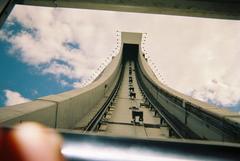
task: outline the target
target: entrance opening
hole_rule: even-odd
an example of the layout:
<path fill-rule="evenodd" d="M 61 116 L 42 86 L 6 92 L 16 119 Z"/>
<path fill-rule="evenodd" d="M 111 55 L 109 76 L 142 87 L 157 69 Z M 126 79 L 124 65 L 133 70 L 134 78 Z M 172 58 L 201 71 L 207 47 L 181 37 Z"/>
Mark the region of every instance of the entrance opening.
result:
<path fill-rule="evenodd" d="M 128 60 L 134 61 L 137 60 L 138 56 L 139 49 L 139 45 L 137 44 L 123 44 L 123 62 L 126 62 Z"/>

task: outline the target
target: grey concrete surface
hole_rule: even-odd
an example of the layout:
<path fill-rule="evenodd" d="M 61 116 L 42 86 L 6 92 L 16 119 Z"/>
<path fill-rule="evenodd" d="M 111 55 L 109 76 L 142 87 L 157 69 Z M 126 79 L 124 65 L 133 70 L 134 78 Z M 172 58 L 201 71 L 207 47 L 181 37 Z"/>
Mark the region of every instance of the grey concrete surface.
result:
<path fill-rule="evenodd" d="M 180 106 L 175 104 L 170 101 L 163 95 L 154 87 L 147 82 L 146 83 L 149 89 L 153 95 L 167 111 L 174 115 L 176 119 L 180 121 L 198 135 L 202 138 L 211 140 L 226 141 L 232 141 L 236 140 L 240 141 L 240 138 L 237 133 L 236 138 L 232 138 L 228 133 L 232 133 L 224 129 L 226 124 L 230 126 L 234 126 L 235 130 L 232 131 L 232 132 L 240 129 L 240 114 L 236 112 L 229 111 L 228 109 L 222 109 L 211 104 L 206 103 L 193 98 L 189 96 L 183 94 L 165 85 L 159 81 L 151 69 L 146 60 L 143 56 L 143 52 L 140 50 L 138 61 L 140 65 L 141 70 L 148 79 L 156 86 L 161 89 L 170 96 L 177 98 L 182 102 L 184 102 Z M 185 105 L 190 104 L 197 110 L 200 117 L 186 110 Z M 215 123 L 219 128 L 212 124 L 206 116 L 207 115 L 211 116 L 214 120 L 218 119 L 219 121 Z M 139 46 L 141 50 L 141 44 L 142 43 L 138 42 Z M 223 127 L 223 121 L 225 125 Z"/>
<path fill-rule="evenodd" d="M 121 86 L 118 93 L 113 106 L 112 110 L 110 110 L 107 116 L 104 120 L 111 123 L 103 124 L 100 129 L 97 133 L 102 135 L 125 136 L 129 137 L 150 138 L 168 138 L 169 136 L 168 134 L 169 132 L 167 127 L 155 128 L 144 127 L 144 124 L 148 124 L 159 125 L 160 123 L 160 118 L 154 116 L 154 112 L 145 106 L 140 107 L 140 103 L 143 103 L 144 101 L 142 94 L 138 86 L 135 74 L 134 68 L 134 64 L 135 63 L 131 62 L 131 68 L 134 70 L 130 76 L 129 73 L 129 61 L 125 66 L 123 79 L 121 83 Z M 132 121 L 132 110 L 128 108 L 133 106 L 138 107 L 140 111 L 143 111 L 143 125 L 134 125 Z M 133 78 L 132 88 L 133 87 L 136 94 L 136 99 L 130 99 L 129 94 L 129 76 Z"/>
<path fill-rule="evenodd" d="M 104 70 L 99 78 L 91 84 L 83 88 L 70 91 L 62 93 L 55 95 L 51 95 L 44 97 L 39 98 L 35 101 L 13 106 L 0 108 L 0 125 L 13 125 L 19 123 L 23 121 L 34 121 L 39 122 L 51 127 L 56 128 L 70 129 L 74 129 L 77 123 L 83 119 L 85 115 L 91 115 L 90 112 L 100 104 L 105 102 L 100 101 L 105 98 L 107 93 L 112 91 L 118 79 L 121 68 L 121 59 L 122 55 L 118 54 L 112 61 Z M 46 109 L 46 114 L 42 114 L 42 109 Z M 107 88 L 104 87 L 107 85 Z"/>
<path fill-rule="evenodd" d="M 26 121 L 36 121 L 44 124 L 50 127 L 62 129 L 76 130 L 87 124 L 95 114 L 104 102 L 104 100 L 110 94 L 119 78 L 120 71 L 122 68 L 122 48 L 121 46 L 120 52 L 106 68 L 98 79 L 91 84 L 83 88 L 70 91 L 55 95 L 52 95 L 40 98 L 31 102 L 0 109 L 0 125 L 12 125 Z M 150 68 L 141 50 L 141 43 L 142 33 L 130 33 L 122 32 L 122 46 L 125 43 L 138 44 L 140 50 L 138 60 L 141 70 L 144 74 L 151 82 L 143 81 L 151 92 L 154 99 L 158 100 L 165 109 L 174 116 L 176 120 L 182 123 L 196 133 L 202 138 L 213 140 L 227 141 L 233 139 L 224 134 L 229 132 L 227 131 L 222 132 L 209 122 L 205 115 L 199 116 L 186 110 L 186 105 L 190 104 L 202 115 L 201 111 L 208 114 L 217 119 L 221 119 L 216 123 L 221 126 L 223 122 L 233 126 L 239 130 L 240 126 L 240 115 L 237 113 L 221 109 L 212 105 L 199 101 L 183 94 L 161 83 L 156 77 Z M 137 97 L 135 101 L 130 100 L 128 96 L 128 72 L 125 72 L 121 87 L 114 104 L 111 108 L 106 118 L 111 122 L 101 126 L 99 134 L 145 137 L 168 138 L 168 127 L 154 128 L 150 128 L 142 126 L 131 125 L 131 112 L 128 107 L 135 106 L 139 106 L 140 102 L 143 102 L 142 97 L 137 84 L 134 72 L 133 73 L 133 85 L 136 91 Z M 144 106 L 140 108 L 144 113 L 144 124 L 159 124 L 160 121 L 158 117 L 154 117 L 152 112 Z M 169 95 L 178 98 L 183 104 L 177 105 L 167 99 L 159 90 L 160 89 Z M 128 64 L 127 64 L 124 70 L 126 71 Z M 105 89 L 106 84 L 108 88 Z M 240 135 L 235 136 L 239 137 Z"/>
<path fill-rule="evenodd" d="M 27 103 L 25 103 L 14 106 L 4 108 L 0 108 L 0 125 L 3 126 L 10 126 L 27 121 L 34 121 L 39 122 L 46 125 L 47 126 L 51 127 L 55 127 L 56 125 L 56 112 L 57 108 L 56 103 L 37 100 Z"/>

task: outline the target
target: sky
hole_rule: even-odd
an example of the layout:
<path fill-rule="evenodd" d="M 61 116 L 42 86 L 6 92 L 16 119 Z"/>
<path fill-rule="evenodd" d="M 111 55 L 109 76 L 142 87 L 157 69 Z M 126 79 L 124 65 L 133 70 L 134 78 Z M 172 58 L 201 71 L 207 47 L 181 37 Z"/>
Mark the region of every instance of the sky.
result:
<path fill-rule="evenodd" d="M 0 72 L 1 76 L 0 85 L 0 106 L 7 106 L 33 100 L 39 97 L 62 92 L 76 88 L 80 88 L 93 80 L 111 60 L 110 58 L 118 53 L 117 42 L 119 38 L 119 31 L 136 32 L 147 33 L 146 38 L 146 42 L 143 47 L 149 60 L 149 64 L 160 80 L 170 87 L 195 98 L 213 104 L 222 108 L 228 108 L 233 111 L 240 111 L 240 70 L 239 66 L 240 56 L 240 21 L 176 16 L 134 13 L 58 8 L 50 8 L 16 5 L 4 25 L 0 31 Z"/>

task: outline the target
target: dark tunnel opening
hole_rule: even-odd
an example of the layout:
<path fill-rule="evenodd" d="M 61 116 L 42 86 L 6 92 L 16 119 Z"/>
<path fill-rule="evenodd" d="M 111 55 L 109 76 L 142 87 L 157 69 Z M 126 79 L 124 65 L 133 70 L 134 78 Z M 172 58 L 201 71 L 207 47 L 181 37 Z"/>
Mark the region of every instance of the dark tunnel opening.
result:
<path fill-rule="evenodd" d="M 132 61 L 136 61 L 138 57 L 139 47 L 139 45 L 137 44 L 123 44 L 123 63 L 125 63 L 125 62 L 130 60 Z"/>

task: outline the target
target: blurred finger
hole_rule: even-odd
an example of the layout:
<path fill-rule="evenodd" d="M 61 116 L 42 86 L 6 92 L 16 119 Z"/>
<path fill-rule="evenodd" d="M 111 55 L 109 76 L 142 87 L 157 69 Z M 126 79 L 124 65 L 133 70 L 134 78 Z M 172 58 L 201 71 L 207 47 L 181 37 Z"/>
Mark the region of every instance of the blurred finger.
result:
<path fill-rule="evenodd" d="M 53 130 L 47 128 L 39 124 L 33 123 L 24 123 L 19 125 L 10 132 L 7 136 L 8 143 L 5 143 L 6 148 L 8 152 L 4 152 L 9 155 L 4 157 L 6 158 L 10 156 L 12 161 L 16 159 L 20 161 L 61 161 L 64 159 L 63 158 L 60 151 L 62 142 L 61 137 Z"/>

